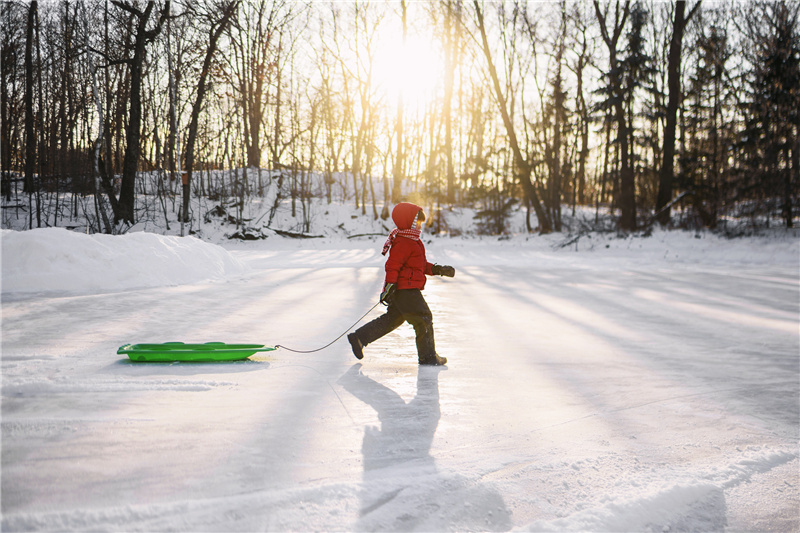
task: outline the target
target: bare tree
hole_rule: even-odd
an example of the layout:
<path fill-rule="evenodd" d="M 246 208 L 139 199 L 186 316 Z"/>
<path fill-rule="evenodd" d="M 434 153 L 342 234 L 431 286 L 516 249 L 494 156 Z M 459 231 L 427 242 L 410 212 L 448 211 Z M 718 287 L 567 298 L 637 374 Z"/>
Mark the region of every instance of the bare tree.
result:
<path fill-rule="evenodd" d="M 84 48 L 91 78 L 92 92 L 98 118 L 98 132 L 92 148 L 92 171 L 94 179 L 94 190 L 95 210 L 98 221 L 98 229 L 102 220 L 103 230 L 107 233 L 112 233 L 112 227 L 103 203 L 103 195 L 101 174 L 102 170 L 100 158 L 105 134 L 104 125 L 104 115 L 101 96 L 98 85 L 97 72 L 89 45 L 90 25 L 84 1 L 81 5 L 84 22 Z M 112 193 L 111 198 L 116 199 Z"/>
<path fill-rule="evenodd" d="M 34 0 L 29 6 L 27 22 L 25 54 L 25 136 L 26 142 L 24 191 L 30 194 L 34 193 L 34 175 L 36 159 L 36 136 L 34 128 L 34 115 L 33 98 L 34 80 L 33 57 L 34 26 L 37 22 L 38 12 L 38 2 Z"/>
<path fill-rule="evenodd" d="M 573 15 L 576 31 L 573 48 L 576 57 L 574 63 L 568 66 L 575 76 L 576 82 L 576 88 L 575 92 L 577 119 L 576 135 L 580 137 L 580 147 L 578 155 L 575 189 L 573 199 L 579 204 L 583 205 L 586 201 L 586 166 L 589 154 L 589 134 L 590 114 L 585 92 L 585 74 L 592 57 L 593 49 L 589 35 L 589 25 L 581 6 L 576 6 Z"/>
<path fill-rule="evenodd" d="M 186 145 L 186 178 L 183 184 L 183 206 L 182 213 L 184 222 L 189 220 L 188 216 L 192 177 L 195 161 L 195 146 L 197 138 L 199 118 L 207 88 L 207 80 L 211 70 L 212 60 L 216 52 L 218 41 L 238 8 L 239 0 L 232 0 L 203 12 L 200 16 L 205 19 L 208 25 L 208 41 L 197 87 L 197 91 L 192 109 Z"/>
<path fill-rule="evenodd" d="M 261 131 L 263 120 L 265 102 L 264 95 L 266 88 L 264 83 L 269 83 L 272 72 L 270 57 L 270 48 L 274 46 L 272 40 L 275 35 L 271 30 L 274 11 L 270 11 L 265 23 L 264 17 L 267 9 L 267 2 L 263 1 L 256 3 L 247 3 L 231 25 L 237 32 L 232 32 L 231 39 L 234 60 L 231 66 L 235 79 L 233 86 L 240 93 L 248 166 L 260 167 L 261 160 Z"/>
<path fill-rule="evenodd" d="M 341 73 L 343 108 L 345 117 L 344 130 L 349 130 L 349 142 L 351 153 L 351 172 L 353 181 L 355 204 L 357 210 L 361 204 L 362 215 L 367 212 L 363 202 L 368 177 L 364 173 L 366 152 L 370 143 L 374 142 L 370 134 L 375 131 L 374 125 L 378 117 L 379 100 L 374 81 L 374 65 L 377 39 L 380 34 L 380 26 L 384 16 L 376 7 L 368 2 L 353 2 L 348 13 L 350 16 L 347 31 L 350 37 L 343 43 L 336 43 L 336 50 L 332 50 Z M 334 9 L 333 25 L 338 26 L 339 14 Z M 339 44 L 343 44 L 348 48 L 344 51 Z M 363 197 L 360 203 L 359 194 Z M 338 28 L 333 31 L 338 33 Z"/>
<path fill-rule="evenodd" d="M 630 1 L 626 0 L 623 5 L 617 0 L 614 5 L 614 14 L 613 26 L 609 24 L 608 18 L 611 10 L 611 4 L 606 5 L 603 11 L 598 1 L 594 0 L 595 13 L 600 25 L 601 35 L 608 49 L 609 57 L 609 68 L 607 72 L 610 107 L 614 110 L 614 115 L 617 126 L 617 133 L 620 151 L 620 191 L 619 206 L 621 210 L 620 227 L 625 230 L 632 230 L 636 229 L 635 175 L 631 159 L 630 140 L 630 129 L 625 107 L 626 95 L 623 77 L 623 71 L 619 55 L 620 39 L 631 11 Z"/>
<path fill-rule="evenodd" d="M 672 200 L 674 176 L 674 166 L 677 116 L 682 97 L 680 77 L 681 73 L 682 42 L 686 26 L 697 11 L 701 4 L 700 0 L 694 5 L 687 15 L 685 15 L 686 4 L 685 0 L 678 0 L 675 5 L 668 59 L 668 101 L 666 109 L 666 121 L 664 133 L 661 168 L 659 174 L 659 182 L 658 195 L 655 208 L 658 213 L 658 220 L 663 226 L 670 222 L 670 208 L 666 205 Z"/>
<path fill-rule="evenodd" d="M 444 48 L 445 58 L 443 114 L 443 119 L 445 127 L 445 140 L 444 153 L 446 161 L 446 201 L 451 204 L 455 202 L 456 185 L 454 164 L 453 125 L 452 113 L 455 76 L 459 54 L 461 28 L 463 24 L 461 20 L 462 10 L 461 1 L 445 0 L 444 5 L 445 10 L 444 25 Z"/>
<path fill-rule="evenodd" d="M 134 221 L 135 182 L 139 164 L 142 111 L 141 88 L 143 67 L 145 60 L 146 46 L 155 39 L 160 32 L 162 24 L 169 11 L 169 0 L 165 4 L 161 15 L 154 28 L 148 29 L 150 18 L 155 7 L 155 2 L 151 0 L 143 11 L 130 2 L 118 0 L 111 0 L 113 4 L 130 14 L 135 30 L 132 43 L 133 55 L 127 58 L 119 59 L 114 63 L 125 63 L 129 65 L 130 71 L 130 88 L 129 115 L 125 138 L 126 144 L 122 178 L 119 199 L 115 216 L 115 223 L 123 221 L 133 225 Z"/>
<path fill-rule="evenodd" d="M 402 188 L 402 184 L 404 177 L 405 162 L 404 137 L 404 97 L 402 91 L 398 91 L 398 98 L 395 125 L 395 130 L 397 135 L 396 142 L 396 154 L 394 162 L 393 171 L 392 201 L 395 203 L 401 202 Z M 405 0 L 401 0 L 402 37 L 404 46 L 406 41 L 408 32 L 408 23 L 407 19 L 408 15 L 407 3 Z"/>
<path fill-rule="evenodd" d="M 544 234 L 553 231 L 552 222 L 543 208 L 537 192 L 531 180 L 531 165 L 523 154 L 518 141 L 515 125 L 512 121 L 506 97 L 501 86 L 488 41 L 483 12 L 478 0 L 473 0 L 476 19 L 481 40 L 481 46 L 486 62 L 486 66 L 489 72 L 496 102 L 506 130 L 507 137 L 513 156 L 516 177 L 520 182 L 525 193 L 526 199 L 534 209 L 539 223 L 539 231 Z"/>

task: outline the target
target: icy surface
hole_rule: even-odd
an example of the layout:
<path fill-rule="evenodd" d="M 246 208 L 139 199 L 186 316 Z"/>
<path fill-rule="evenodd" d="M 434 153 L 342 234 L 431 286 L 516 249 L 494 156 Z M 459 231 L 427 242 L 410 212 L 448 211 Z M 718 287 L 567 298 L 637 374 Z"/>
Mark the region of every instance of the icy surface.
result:
<path fill-rule="evenodd" d="M 374 304 L 382 282 L 381 239 L 292 241 L 277 238 L 222 247 L 198 241 L 139 234 L 113 238 L 45 230 L 3 234 L 2 373 L 2 531 L 275 531 L 300 530 L 481 531 L 795 531 L 800 529 L 798 455 L 800 388 L 800 251 L 797 238 L 727 240 L 678 232 L 624 239 L 593 235 L 563 248 L 564 235 L 509 239 L 428 239 L 429 259 L 456 267 L 455 279 L 430 278 L 425 294 L 434 314 L 438 352 L 450 361 L 447 369 L 418 368 L 414 355 L 413 330 L 407 325 L 370 346 L 359 365 L 344 339 L 312 355 L 278 351 L 230 364 L 135 364 L 116 354 L 119 345 L 134 342 L 256 342 L 311 350 L 332 341 Z"/>

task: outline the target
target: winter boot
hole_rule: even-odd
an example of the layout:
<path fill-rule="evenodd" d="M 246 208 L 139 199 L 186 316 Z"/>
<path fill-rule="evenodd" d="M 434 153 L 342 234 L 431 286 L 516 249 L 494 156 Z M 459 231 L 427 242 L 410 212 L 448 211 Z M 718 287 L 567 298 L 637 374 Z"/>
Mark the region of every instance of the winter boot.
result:
<path fill-rule="evenodd" d="M 348 341 L 350 342 L 353 353 L 357 359 L 361 360 L 364 356 L 363 351 L 363 345 L 358 337 L 356 333 L 352 333 L 347 336 Z"/>
<path fill-rule="evenodd" d="M 434 353 L 434 355 L 419 359 L 419 364 L 422 365 L 441 366 L 446 365 L 447 361 L 446 357 L 441 357 Z"/>

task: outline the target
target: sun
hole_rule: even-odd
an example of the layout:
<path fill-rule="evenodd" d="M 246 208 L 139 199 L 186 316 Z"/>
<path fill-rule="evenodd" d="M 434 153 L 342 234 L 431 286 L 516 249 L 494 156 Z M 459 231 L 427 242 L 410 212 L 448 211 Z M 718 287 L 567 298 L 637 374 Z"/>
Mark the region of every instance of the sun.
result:
<path fill-rule="evenodd" d="M 374 71 L 376 83 L 385 90 L 391 102 L 398 102 L 398 96 L 402 96 L 404 107 L 424 107 L 435 99 L 442 85 L 444 70 L 441 46 L 435 39 L 419 34 L 409 32 L 404 39 L 400 27 L 388 26 L 382 33 L 375 56 Z"/>

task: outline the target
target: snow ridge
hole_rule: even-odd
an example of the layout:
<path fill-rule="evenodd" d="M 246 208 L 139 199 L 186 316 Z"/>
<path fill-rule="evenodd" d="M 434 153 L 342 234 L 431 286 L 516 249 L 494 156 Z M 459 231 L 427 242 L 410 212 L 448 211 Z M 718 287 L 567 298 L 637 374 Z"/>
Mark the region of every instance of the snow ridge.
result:
<path fill-rule="evenodd" d="M 569 516 L 550 521 L 535 521 L 518 531 L 597 531 L 618 532 L 639 531 L 656 532 L 679 531 L 722 531 L 728 525 L 726 515 L 727 509 L 724 490 L 748 482 L 753 475 L 767 472 L 797 458 L 797 454 L 784 451 L 765 450 L 748 456 L 732 464 L 725 470 L 703 476 L 707 481 L 695 479 L 660 487 L 635 498 L 610 502 L 600 507 L 582 510 Z"/>

